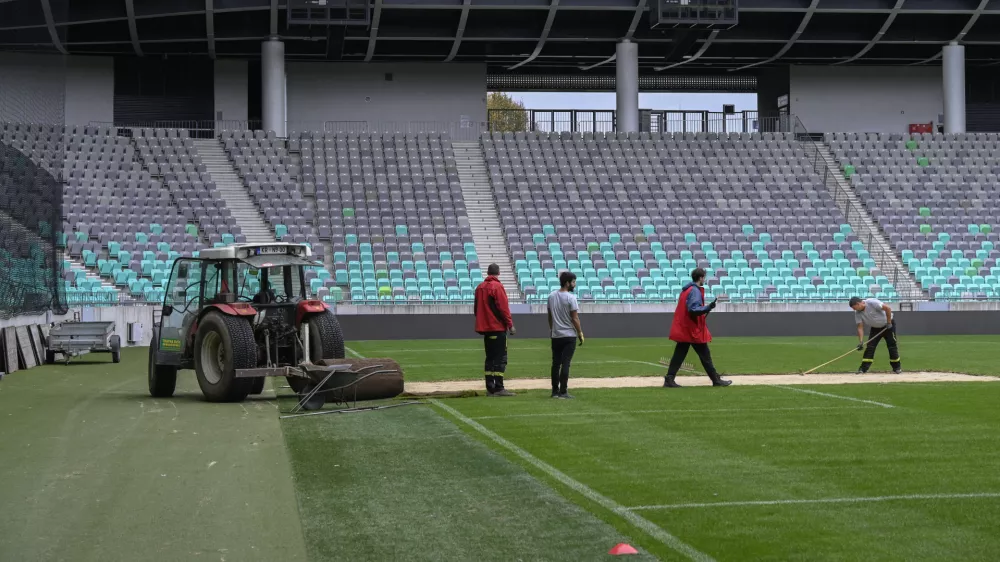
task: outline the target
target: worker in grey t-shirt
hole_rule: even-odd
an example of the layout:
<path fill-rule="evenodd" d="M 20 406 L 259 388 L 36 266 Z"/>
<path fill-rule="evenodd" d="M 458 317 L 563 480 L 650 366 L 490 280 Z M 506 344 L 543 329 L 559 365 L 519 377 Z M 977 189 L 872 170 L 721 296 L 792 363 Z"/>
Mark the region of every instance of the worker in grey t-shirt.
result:
<path fill-rule="evenodd" d="M 552 357 L 551 373 L 552 397 L 567 399 L 572 397 L 567 390 L 570 364 L 578 342 L 582 346 L 585 340 L 578 314 L 579 306 L 575 295 L 576 275 L 570 272 L 563 272 L 560 276 L 560 289 L 551 293 L 548 299 L 548 319 L 550 330 Z"/>
<path fill-rule="evenodd" d="M 891 307 L 874 298 L 862 299 L 858 297 L 852 297 L 848 303 L 855 312 L 855 319 L 859 341 L 858 350 L 864 349 L 864 354 L 858 374 L 863 374 L 867 372 L 873 362 L 876 349 L 880 340 L 884 338 L 888 347 L 891 367 L 896 374 L 901 373 L 901 366 L 896 335 L 896 321 Z M 864 326 L 869 326 L 869 339 L 866 347 L 864 339 Z"/>

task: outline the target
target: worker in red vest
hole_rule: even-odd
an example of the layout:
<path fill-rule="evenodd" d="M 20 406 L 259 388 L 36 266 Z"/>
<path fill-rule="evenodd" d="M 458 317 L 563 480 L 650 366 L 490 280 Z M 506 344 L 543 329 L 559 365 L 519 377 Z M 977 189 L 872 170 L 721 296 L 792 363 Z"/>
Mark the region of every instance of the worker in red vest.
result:
<path fill-rule="evenodd" d="M 706 271 L 700 267 L 692 271 L 692 282 L 684 286 L 678 300 L 674 315 L 669 338 L 677 343 L 663 385 L 667 388 L 679 388 L 675 378 L 690 348 L 693 347 L 698 355 L 705 370 L 712 381 L 712 386 L 729 386 L 731 381 L 722 379 L 714 367 L 708 344 L 711 340 L 711 334 L 707 326 L 707 316 L 715 308 L 717 301 L 705 305 L 704 286 Z"/>
<path fill-rule="evenodd" d="M 488 266 L 486 279 L 476 288 L 474 299 L 475 331 L 484 337 L 485 353 L 485 379 L 488 397 L 505 397 L 514 396 L 513 392 L 506 390 L 504 386 L 504 376 L 507 363 L 507 336 L 516 334 L 505 289 L 499 278 L 500 270 L 498 264 L 493 263 Z"/>

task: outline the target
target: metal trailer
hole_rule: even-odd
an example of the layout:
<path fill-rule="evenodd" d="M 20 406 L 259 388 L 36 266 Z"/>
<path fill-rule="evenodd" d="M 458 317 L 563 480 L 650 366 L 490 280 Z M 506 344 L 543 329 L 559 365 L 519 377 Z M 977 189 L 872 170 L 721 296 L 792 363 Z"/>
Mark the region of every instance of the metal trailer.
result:
<path fill-rule="evenodd" d="M 52 328 L 49 335 L 46 356 L 46 364 L 55 363 L 55 357 L 57 353 L 62 354 L 66 364 L 74 357 L 92 352 L 103 353 L 111 353 L 113 363 L 120 363 L 121 342 L 119 335 L 114 335 L 115 325 L 114 321 L 104 322 L 90 322 L 68 321 L 59 324 Z"/>

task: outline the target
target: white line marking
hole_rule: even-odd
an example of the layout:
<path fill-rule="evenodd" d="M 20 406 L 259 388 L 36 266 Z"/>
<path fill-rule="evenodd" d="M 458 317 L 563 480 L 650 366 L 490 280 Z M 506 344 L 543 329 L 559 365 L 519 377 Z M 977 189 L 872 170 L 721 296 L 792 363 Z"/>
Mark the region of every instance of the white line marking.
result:
<path fill-rule="evenodd" d="M 693 560 L 706 562 L 715 561 L 712 557 L 683 542 L 675 536 L 646 519 L 630 511 L 611 499 L 604 496 L 587 486 L 575 480 L 521 448 L 439 400 L 431 399 L 431 403 L 445 411 L 497 444 L 507 449 L 525 461 L 592 501 L 617 514 L 631 524 L 645 532 L 660 542 Z"/>
<path fill-rule="evenodd" d="M 720 507 L 760 506 L 807 504 L 858 503 L 915 500 L 956 499 L 983 498 L 1000 498 L 1000 493 L 987 492 L 987 493 L 930 494 L 896 495 L 867 497 L 829 498 L 750 501 L 672 504 L 641 506 L 626 508 L 628 510 L 661 510 Z"/>
<path fill-rule="evenodd" d="M 875 401 L 856 398 L 805 389 L 790 386 L 780 385 L 772 385 L 772 386 L 792 391 L 845 400 L 870 404 L 885 408 L 894 408 L 897 407 L 890 404 Z"/>
<path fill-rule="evenodd" d="M 345 346 L 345 351 L 351 355 L 357 358 L 361 359 L 365 359 L 365 356 L 364 356 L 356 351 L 349 347 Z"/>
<path fill-rule="evenodd" d="M 625 411 L 594 411 L 551 413 L 517 414 L 482 416 L 470 418 L 475 420 L 544 417 L 583 416 L 624 415 L 666 413 L 678 413 L 733 412 L 766 412 L 789 411 L 832 410 L 870 409 L 866 407 L 841 407 L 792 407 L 758 408 L 708 409 L 660 409 Z"/>

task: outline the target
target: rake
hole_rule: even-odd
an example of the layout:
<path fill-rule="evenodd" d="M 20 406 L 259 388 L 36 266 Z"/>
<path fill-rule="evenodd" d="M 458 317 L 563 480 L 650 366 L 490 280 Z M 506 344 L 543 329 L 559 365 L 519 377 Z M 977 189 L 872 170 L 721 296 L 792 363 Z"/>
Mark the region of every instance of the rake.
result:
<path fill-rule="evenodd" d="M 857 350 L 857 347 L 852 347 L 849 351 L 833 359 L 804 372 L 799 372 L 800 376 L 808 375 L 819 369 L 837 361 L 851 354 Z M 890 327 L 888 325 L 875 335 L 870 338 L 862 345 L 867 345 L 868 343 L 882 335 Z"/>
<path fill-rule="evenodd" d="M 700 371 L 695 370 L 693 364 L 686 362 L 682 362 L 681 366 L 678 370 L 700 375 L 704 375 L 704 373 Z M 669 367 L 670 363 L 669 359 L 665 357 L 661 357 L 658 362 L 662 366 Z"/>

